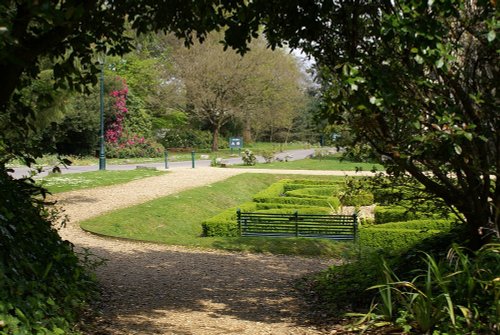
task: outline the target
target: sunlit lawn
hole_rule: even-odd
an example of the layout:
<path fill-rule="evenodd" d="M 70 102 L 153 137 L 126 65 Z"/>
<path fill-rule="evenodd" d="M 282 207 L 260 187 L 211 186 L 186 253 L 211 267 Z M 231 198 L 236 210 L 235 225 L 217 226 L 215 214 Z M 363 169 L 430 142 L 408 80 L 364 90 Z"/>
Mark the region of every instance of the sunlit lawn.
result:
<path fill-rule="evenodd" d="M 117 171 L 97 171 L 66 174 L 53 174 L 37 180 L 38 184 L 43 186 L 52 193 L 56 193 L 82 189 L 125 183 L 134 180 L 165 174 L 167 172 L 150 169 L 135 169 L 137 170 Z"/>
<path fill-rule="evenodd" d="M 139 205 L 123 209 L 88 220 L 81 223 L 82 228 L 92 232 L 110 236 L 162 243 L 173 245 L 181 245 L 193 247 L 214 248 L 234 251 L 263 252 L 282 254 L 309 255 L 334 257 L 351 244 L 319 239 L 291 238 L 243 238 L 201 237 L 202 229 L 201 222 L 224 210 L 250 200 L 255 193 L 283 178 L 296 178 L 296 176 L 259 174 L 243 174 L 228 179 L 224 181 L 161 198 Z M 308 177 L 316 179 L 334 178 L 335 177 Z M 309 178 L 302 175 L 300 178 Z"/>

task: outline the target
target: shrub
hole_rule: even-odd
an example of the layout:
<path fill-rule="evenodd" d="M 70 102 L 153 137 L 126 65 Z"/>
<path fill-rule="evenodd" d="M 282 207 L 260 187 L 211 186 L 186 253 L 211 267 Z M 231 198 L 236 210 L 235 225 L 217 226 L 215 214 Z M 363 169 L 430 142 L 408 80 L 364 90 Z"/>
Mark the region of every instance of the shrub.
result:
<path fill-rule="evenodd" d="M 161 142 L 165 148 L 187 148 L 210 149 L 212 144 L 212 136 L 211 132 L 207 131 L 194 130 L 188 128 L 183 127 L 179 128 L 173 128 L 167 129 L 162 132 L 162 137 Z M 219 138 L 219 148 L 223 148 L 226 144 L 226 140 L 222 138 Z"/>
<path fill-rule="evenodd" d="M 406 208 L 398 206 L 377 206 L 375 209 L 375 220 L 376 224 L 383 224 L 389 222 L 397 222 L 413 220 L 425 218 L 446 219 L 446 215 L 438 213 L 427 213 L 411 211 Z"/>
<path fill-rule="evenodd" d="M 403 252 L 411 248 L 418 243 L 431 236 L 441 233 L 441 230 L 423 230 L 396 228 L 387 229 L 379 228 L 375 228 L 373 226 L 359 230 L 358 243 L 362 246 L 384 251 L 385 252 L 391 254 L 395 254 Z"/>
<path fill-rule="evenodd" d="M 265 151 L 261 151 L 260 154 L 264 159 L 265 163 L 271 163 L 274 159 L 275 153 L 273 151 L 263 150 Z"/>
<path fill-rule="evenodd" d="M 247 149 L 243 151 L 242 157 L 241 157 L 245 165 L 250 166 L 252 166 L 256 164 L 257 160 L 254 154 L 249 150 Z"/>
<path fill-rule="evenodd" d="M 73 251 L 72 245 L 66 241 L 62 241 L 53 225 L 56 219 L 56 213 L 47 209 L 40 199 L 44 191 L 24 180 L 13 180 L 2 167 L 0 174 L 0 246 L 0 334 L 71 334 L 77 319 L 89 300 L 93 297 L 96 291 L 96 285 Z"/>
<path fill-rule="evenodd" d="M 110 158 L 125 158 L 148 157 L 160 157 L 164 155 L 164 149 L 162 145 L 152 140 L 136 135 L 124 134 L 117 143 L 106 143 L 106 156 Z"/>
<path fill-rule="evenodd" d="M 400 222 L 391 222 L 383 224 L 378 224 L 369 228 L 376 229 L 403 229 L 426 230 L 438 230 L 447 231 L 453 228 L 457 224 L 454 221 L 441 219 L 442 220 L 430 219 L 421 219 L 417 220 L 413 220 Z"/>
<path fill-rule="evenodd" d="M 361 192 L 357 194 L 344 194 L 340 199 L 342 205 L 347 206 L 368 206 L 373 204 L 374 202 L 374 198 L 372 193 L 366 192 Z"/>
<path fill-rule="evenodd" d="M 285 193 L 286 195 L 295 197 L 314 198 L 325 198 L 333 195 L 337 193 L 340 189 L 340 187 L 322 186 L 324 187 L 308 187 L 287 191 Z"/>
<path fill-rule="evenodd" d="M 446 258 L 437 258 L 427 253 L 420 253 L 423 265 L 417 272 L 402 280 L 385 262 L 383 269 L 383 273 L 385 280 L 375 287 L 379 291 L 381 299 L 380 308 L 376 308 L 370 317 L 375 318 L 382 318 L 398 325 L 406 332 L 410 330 L 427 334 L 493 334 L 498 332 L 500 312 L 500 290 L 498 286 L 498 273 L 500 273 L 500 244 L 487 244 L 477 252 L 472 252 L 456 245 L 452 246 Z"/>
<path fill-rule="evenodd" d="M 284 188 L 286 181 L 287 180 L 283 180 L 273 184 L 267 188 L 261 191 L 254 195 L 254 198 L 263 199 L 280 196 L 284 194 Z M 258 201 L 261 202 L 266 202 L 266 201 Z M 268 201 L 267 202 L 271 202 L 272 201 Z"/>
<path fill-rule="evenodd" d="M 224 211 L 209 219 L 202 222 L 202 226 L 203 236 L 210 237 L 218 236 L 229 237 L 234 237 L 239 236 L 239 233 L 237 223 L 237 210 L 239 209 L 245 211 L 251 212 L 256 210 L 256 204 L 252 202 L 248 202 L 243 204 L 242 204 L 237 207 L 233 207 Z"/>

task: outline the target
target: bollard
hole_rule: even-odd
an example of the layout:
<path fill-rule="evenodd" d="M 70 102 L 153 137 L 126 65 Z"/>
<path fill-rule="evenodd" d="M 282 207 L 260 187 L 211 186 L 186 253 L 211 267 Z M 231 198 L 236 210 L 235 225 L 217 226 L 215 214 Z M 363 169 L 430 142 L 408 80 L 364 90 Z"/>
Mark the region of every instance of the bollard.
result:
<path fill-rule="evenodd" d="M 165 165 L 165 169 L 168 169 L 169 168 L 168 163 L 168 151 L 169 150 L 165 149 L 164 154 Z"/>
<path fill-rule="evenodd" d="M 192 160 L 192 167 L 194 170 L 195 166 L 195 151 L 193 151 L 191 152 Z"/>

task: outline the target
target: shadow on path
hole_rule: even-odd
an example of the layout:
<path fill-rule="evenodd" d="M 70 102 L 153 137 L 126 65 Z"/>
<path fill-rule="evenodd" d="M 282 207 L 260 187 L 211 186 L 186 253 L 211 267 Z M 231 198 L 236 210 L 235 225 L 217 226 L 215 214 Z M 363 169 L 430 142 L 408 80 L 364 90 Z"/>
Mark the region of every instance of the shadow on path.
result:
<path fill-rule="evenodd" d="M 305 307 L 292 287 L 291 279 L 325 268 L 327 262 L 322 260 L 282 256 L 234 254 L 214 252 L 164 249 L 156 246 L 146 247 L 142 245 L 135 250 L 116 251 L 105 248 L 92 248 L 93 253 L 101 257 L 113 260 L 100 268 L 97 273 L 103 289 L 102 321 L 100 327 L 104 333 L 115 334 L 223 334 L 243 333 L 254 323 L 276 324 L 285 323 L 292 327 L 308 327 L 307 318 L 301 312 Z M 234 324 L 233 320 L 252 321 L 247 323 Z M 290 331 L 285 334 L 309 334 L 305 332 L 296 332 Z M 254 329 L 250 334 L 265 334 Z M 129 248 L 136 248 L 131 242 Z"/>

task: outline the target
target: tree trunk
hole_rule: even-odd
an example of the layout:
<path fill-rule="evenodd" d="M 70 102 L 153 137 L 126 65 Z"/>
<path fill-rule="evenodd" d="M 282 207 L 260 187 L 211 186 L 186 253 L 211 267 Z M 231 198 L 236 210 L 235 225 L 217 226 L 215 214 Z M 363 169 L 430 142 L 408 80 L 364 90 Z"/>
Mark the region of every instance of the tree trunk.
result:
<path fill-rule="evenodd" d="M 252 143 L 251 124 L 249 118 L 246 118 L 244 122 L 243 134 L 243 143 L 246 144 Z"/>
<path fill-rule="evenodd" d="M 220 130 L 220 126 L 219 125 L 215 125 L 213 129 L 212 147 L 212 149 L 211 147 L 212 152 L 218 151 L 218 139 Z"/>

